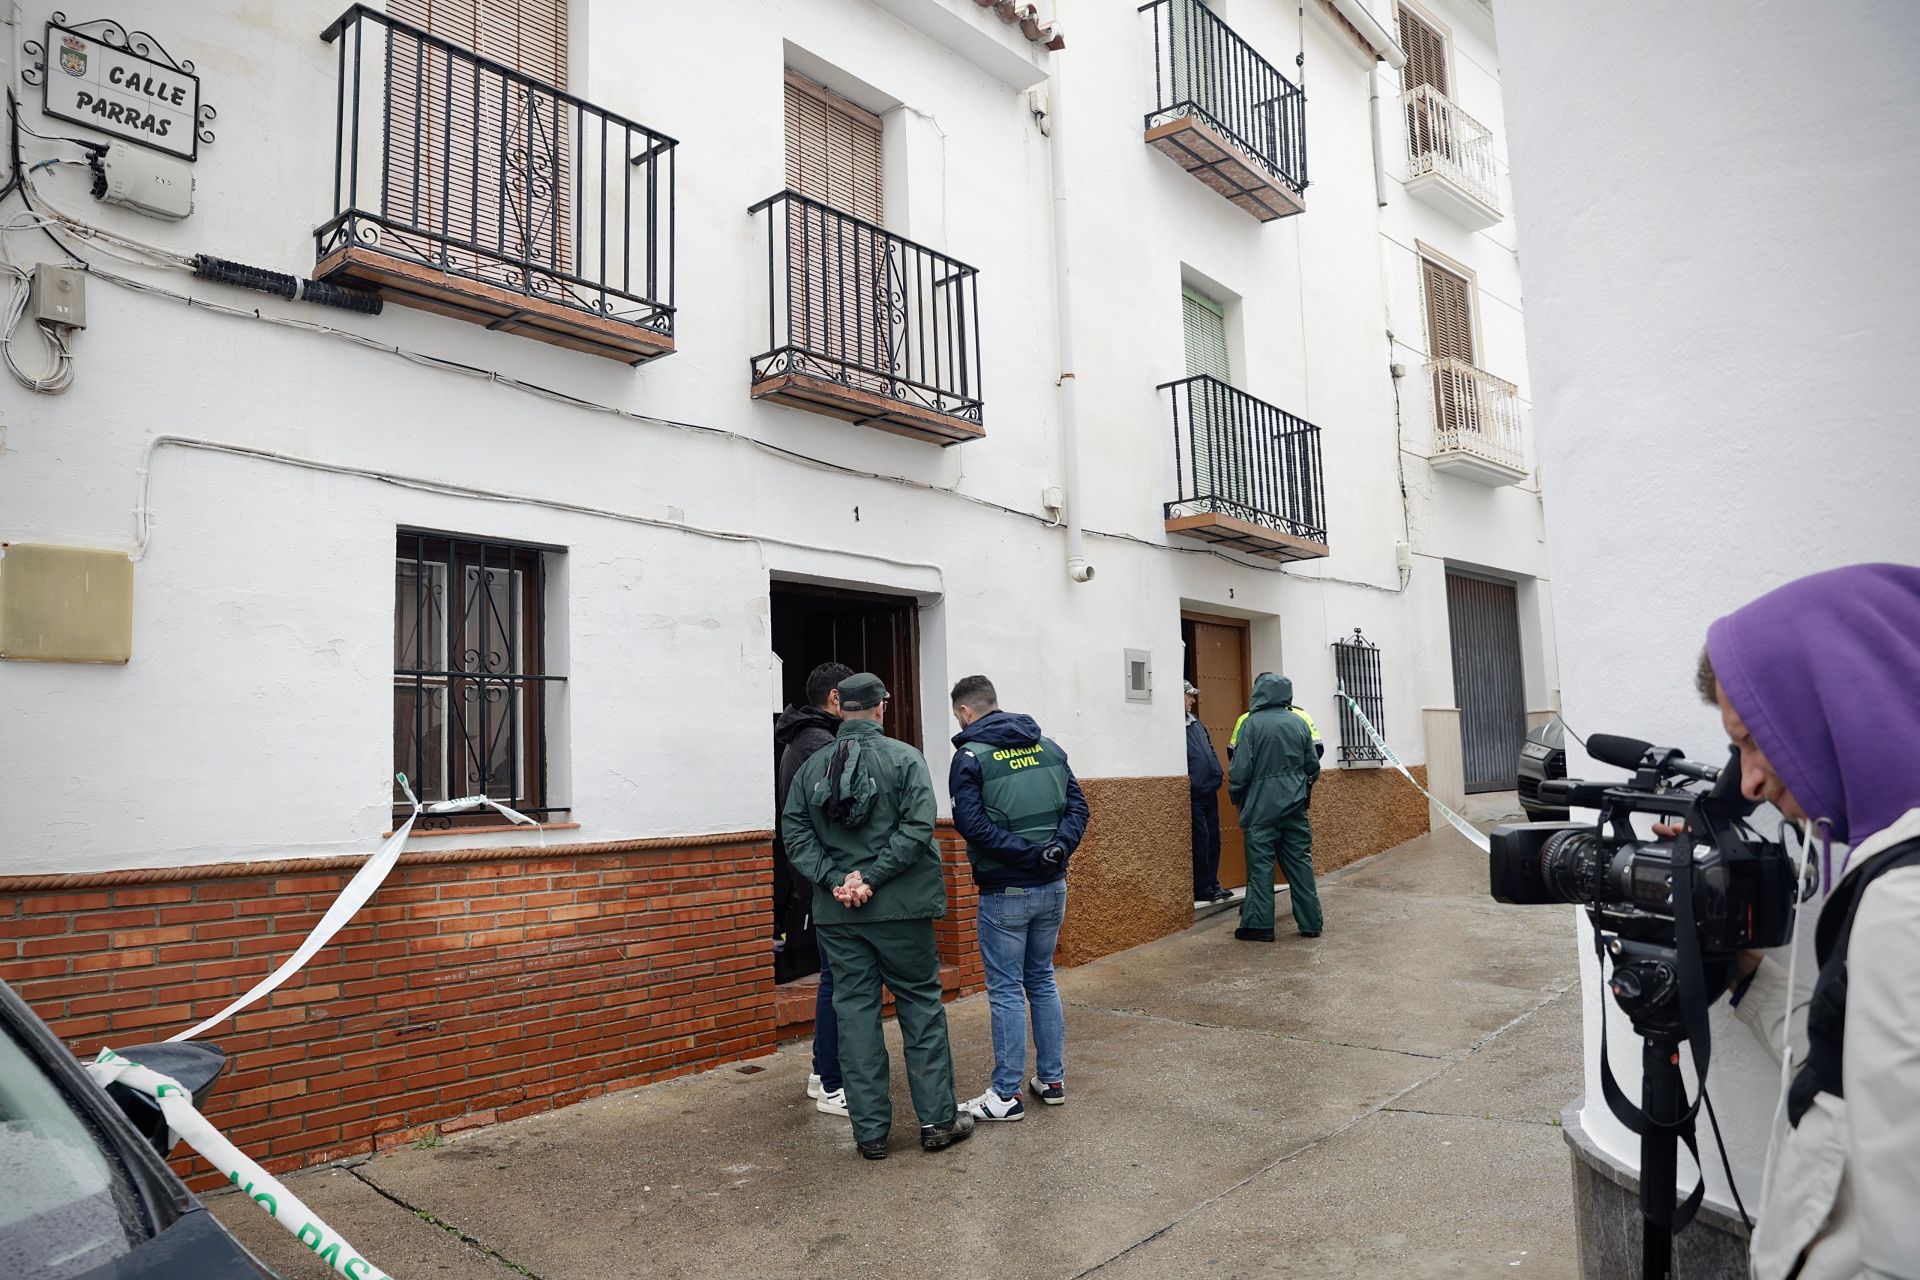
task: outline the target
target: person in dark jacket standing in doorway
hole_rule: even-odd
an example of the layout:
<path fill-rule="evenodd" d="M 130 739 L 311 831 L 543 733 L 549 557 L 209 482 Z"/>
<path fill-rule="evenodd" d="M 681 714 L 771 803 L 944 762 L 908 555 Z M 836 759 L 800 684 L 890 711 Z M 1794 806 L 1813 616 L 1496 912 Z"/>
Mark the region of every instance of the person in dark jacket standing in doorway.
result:
<path fill-rule="evenodd" d="M 842 663 L 830 662 L 816 666 L 805 681 L 806 706 L 785 712 L 776 725 L 775 740 L 781 748 L 776 777 L 776 813 L 781 811 L 801 767 L 814 753 L 833 742 L 841 722 L 838 683 L 855 673 Z M 820 959 L 814 1025 L 813 1061 L 807 1091 L 821 1113 L 848 1116 L 838 1050 L 838 1028 L 832 1005 L 833 986 L 831 968 L 816 938 Z M 804 897 L 804 911 L 810 915 L 813 885 L 782 873 L 791 871 L 782 840 L 776 831 L 776 895 L 785 886 L 789 897 Z"/>
<path fill-rule="evenodd" d="M 814 753 L 800 768 L 782 811 L 781 830 L 790 862 L 814 888 L 814 910 L 820 944 L 834 975 L 834 1004 L 846 1098 L 859 1151 L 865 1159 L 886 1159 L 891 1119 L 888 1058 L 881 1022 L 883 984 L 894 995 L 922 1148 L 938 1151 L 971 1135 L 975 1121 L 956 1106 L 947 1022 L 941 998 L 933 920 L 945 915 L 945 886 L 934 837 L 935 803 L 927 762 L 916 749 L 886 737 L 880 725 L 889 694 L 878 676 L 861 672 L 838 685 L 842 720 L 831 748 Z"/>
<path fill-rule="evenodd" d="M 1313 874 L 1311 828 L 1308 816 L 1310 788 L 1320 771 L 1309 727 L 1291 708 L 1292 684 L 1286 677 L 1267 673 L 1257 679 L 1229 771 L 1229 794 L 1236 806 L 1247 847 L 1248 881 L 1237 940 L 1271 942 L 1274 937 L 1274 874 L 1276 855 L 1286 873 L 1294 921 L 1303 937 L 1319 937 L 1323 922 Z"/>
<path fill-rule="evenodd" d="M 962 1105 L 978 1120 L 1019 1121 L 1026 1111 L 1021 1095 L 1030 1015 L 1038 1072 L 1027 1085 L 1036 1098 L 1049 1105 L 1064 1104 L 1064 1020 L 1052 962 L 1067 899 L 1067 862 L 1084 835 L 1090 811 L 1064 753 L 1029 716 L 999 710 L 995 688 L 984 675 L 963 677 L 952 690 L 951 703 L 960 728 L 948 779 L 955 825 L 965 840 L 978 891 L 977 925 L 989 999 L 995 1063 L 988 1091 Z"/>
<path fill-rule="evenodd" d="M 1218 755 L 1198 714 L 1199 689 L 1188 681 L 1185 685 L 1187 770 L 1190 789 L 1194 900 L 1198 902 L 1218 902 L 1231 898 L 1232 894 L 1219 883 L 1218 874 L 1221 846 L 1221 837 L 1218 792 L 1224 776 Z"/>

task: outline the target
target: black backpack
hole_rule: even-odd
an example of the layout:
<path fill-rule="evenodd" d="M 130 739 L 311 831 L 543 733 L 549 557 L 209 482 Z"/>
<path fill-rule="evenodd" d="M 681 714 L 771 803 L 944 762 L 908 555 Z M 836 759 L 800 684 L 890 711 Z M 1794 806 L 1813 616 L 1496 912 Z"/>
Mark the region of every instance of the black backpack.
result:
<path fill-rule="evenodd" d="M 1842 883 L 1824 905 L 1816 929 L 1815 953 L 1821 967 L 1812 992 L 1807 1021 L 1808 1057 L 1796 1073 L 1789 1090 L 1789 1120 L 1795 1127 L 1820 1092 L 1843 1098 L 1842 1068 L 1848 980 L 1847 959 L 1854 921 L 1866 888 L 1881 876 L 1898 869 L 1920 865 L 1920 837 L 1903 842 L 1876 856 L 1866 871 Z"/>

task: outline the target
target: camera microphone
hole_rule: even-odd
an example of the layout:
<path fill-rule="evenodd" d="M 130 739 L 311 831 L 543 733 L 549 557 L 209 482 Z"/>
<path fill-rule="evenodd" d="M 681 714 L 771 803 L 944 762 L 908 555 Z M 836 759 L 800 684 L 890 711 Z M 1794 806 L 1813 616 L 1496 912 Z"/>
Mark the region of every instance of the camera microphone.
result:
<path fill-rule="evenodd" d="M 1642 767 L 1645 757 L 1654 749 L 1651 743 L 1628 737 L 1608 734 L 1596 733 L 1587 738 L 1586 746 L 1589 756 L 1600 762 L 1633 772 Z"/>
<path fill-rule="evenodd" d="M 1686 759 L 1677 749 L 1657 748 L 1645 741 L 1628 737 L 1608 734 L 1592 734 L 1586 744 L 1589 755 L 1597 761 L 1630 771 L 1651 768 L 1662 776 L 1674 774 L 1709 782 L 1717 781 L 1721 770 Z"/>

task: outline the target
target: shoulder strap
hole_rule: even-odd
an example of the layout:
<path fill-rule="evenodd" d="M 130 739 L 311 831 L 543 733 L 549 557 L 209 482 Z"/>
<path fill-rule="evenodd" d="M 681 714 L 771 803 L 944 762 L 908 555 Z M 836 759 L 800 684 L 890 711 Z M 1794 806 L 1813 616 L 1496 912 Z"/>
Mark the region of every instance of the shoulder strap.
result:
<path fill-rule="evenodd" d="M 1808 1009 L 1808 1055 L 1790 1085 L 1788 1109 L 1790 1122 L 1796 1126 L 1819 1092 L 1844 1097 L 1842 1073 L 1848 979 L 1847 960 L 1853 925 L 1866 889 L 1881 876 L 1901 868 L 1920 865 L 1920 837 L 1880 853 L 1860 875 L 1845 882 L 1823 908 L 1816 932 L 1816 952 L 1821 964 Z"/>

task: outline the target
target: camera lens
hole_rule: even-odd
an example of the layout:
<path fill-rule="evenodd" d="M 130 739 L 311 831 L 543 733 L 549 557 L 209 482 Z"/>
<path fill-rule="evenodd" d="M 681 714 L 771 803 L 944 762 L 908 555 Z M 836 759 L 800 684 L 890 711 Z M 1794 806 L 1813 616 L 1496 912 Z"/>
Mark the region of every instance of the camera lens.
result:
<path fill-rule="evenodd" d="M 1591 830 L 1575 830 L 1557 833 L 1542 844 L 1540 854 L 1540 882 L 1559 901 L 1576 904 L 1596 901 L 1602 869 L 1605 865 L 1604 851 L 1596 835 Z"/>

